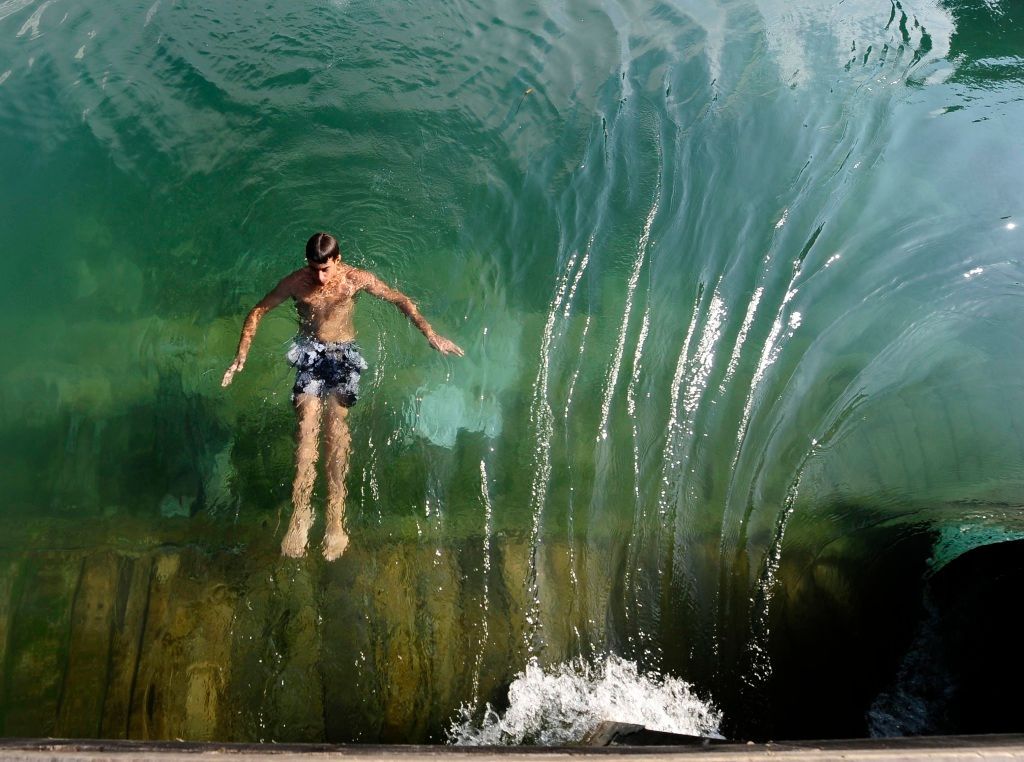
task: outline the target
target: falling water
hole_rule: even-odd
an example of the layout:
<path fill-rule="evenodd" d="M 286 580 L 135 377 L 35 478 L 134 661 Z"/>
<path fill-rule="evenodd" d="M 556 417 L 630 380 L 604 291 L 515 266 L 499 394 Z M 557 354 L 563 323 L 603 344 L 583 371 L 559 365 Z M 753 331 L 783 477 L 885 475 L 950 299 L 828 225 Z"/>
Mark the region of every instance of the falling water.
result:
<path fill-rule="evenodd" d="M 1024 115 L 1024 14 L 1009 0 L 778 1 L 404 4 L 325 0 L 304 7 L 122 0 L 94 7 L 55 0 L 0 0 L 0 216 L 2 312 L 0 618 L 0 734 L 256 740 L 444 741 L 456 721 L 458 738 L 543 742 L 560 689 L 579 698 L 572 734 L 601 719 L 629 719 L 620 695 L 674 707 L 677 725 L 739 737 L 856 735 L 898 726 L 898 678 L 928 638 L 930 584 L 954 558 L 1024 536 L 1024 393 L 1019 309 L 1024 201 L 1018 131 Z M 290 304 L 264 319 L 245 370 L 227 391 L 219 386 L 248 308 L 301 262 L 303 241 L 320 228 L 337 234 L 345 258 L 409 294 L 438 331 L 465 347 L 465 358 L 438 356 L 393 307 L 361 295 L 356 322 L 369 369 L 350 421 L 354 442 L 345 519 L 352 544 L 339 561 L 281 559 L 277 550 L 290 514 L 294 422 L 285 352 L 297 326 Z"/>

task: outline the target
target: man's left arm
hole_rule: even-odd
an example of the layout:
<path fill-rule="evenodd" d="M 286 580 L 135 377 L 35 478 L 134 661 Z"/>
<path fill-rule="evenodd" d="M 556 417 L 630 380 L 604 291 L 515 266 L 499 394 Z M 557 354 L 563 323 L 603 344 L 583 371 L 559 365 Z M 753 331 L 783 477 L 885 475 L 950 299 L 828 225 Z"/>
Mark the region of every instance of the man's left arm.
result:
<path fill-rule="evenodd" d="M 366 273 L 366 279 L 363 289 L 369 293 L 383 300 L 394 304 L 424 335 L 431 346 L 443 354 L 454 354 L 458 356 L 464 356 L 464 351 L 452 341 L 436 333 L 419 311 L 414 302 L 405 294 L 389 286 L 383 281 L 370 273 Z"/>

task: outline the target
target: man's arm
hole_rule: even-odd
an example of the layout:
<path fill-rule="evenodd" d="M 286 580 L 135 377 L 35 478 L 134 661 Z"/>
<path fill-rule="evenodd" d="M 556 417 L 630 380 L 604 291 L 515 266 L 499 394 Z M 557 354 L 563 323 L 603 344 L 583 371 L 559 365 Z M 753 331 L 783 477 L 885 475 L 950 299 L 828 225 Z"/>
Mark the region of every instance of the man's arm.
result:
<path fill-rule="evenodd" d="M 249 350 L 260 321 L 266 313 L 278 306 L 292 295 L 292 275 L 289 275 L 278 283 L 248 314 L 244 322 L 235 359 L 225 372 L 222 381 L 222 387 L 228 386 L 232 381 L 235 374 L 243 370 Z"/>
<path fill-rule="evenodd" d="M 464 351 L 452 341 L 436 333 L 425 318 L 421 315 L 416 306 L 410 298 L 401 292 L 389 286 L 373 274 L 366 273 L 366 282 L 363 287 L 368 293 L 393 304 L 408 317 L 411 322 L 422 332 L 431 346 L 443 354 L 454 354 L 458 356 L 464 356 Z"/>

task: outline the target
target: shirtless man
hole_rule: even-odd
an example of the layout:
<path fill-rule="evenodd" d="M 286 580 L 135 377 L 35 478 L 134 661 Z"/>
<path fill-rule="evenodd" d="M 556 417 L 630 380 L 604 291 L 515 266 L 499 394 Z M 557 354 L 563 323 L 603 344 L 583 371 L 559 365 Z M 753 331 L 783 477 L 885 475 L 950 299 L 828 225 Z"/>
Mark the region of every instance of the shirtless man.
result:
<path fill-rule="evenodd" d="M 243 370 L 252 340 L 262 317 L 290 297 L 295 300 L 299 318 L 299 332 L 287 355 L 288 362 L 298 369 L 292 395 L 297 418 L 296 473 L 293 485 L 293 513 L 281 547 L 283 555 L 300 558 L 305 552 L 313 519 L 311 500 L 319 443 L 321 415 L 326 414 L 327 481 L 328 485 L 325 535 L 322 550 L 328 562 L 342 555 L 349 542 L 344 526 L 345 479 L 349 461 L 350 435 L 346 419 L 348 410 L 357 401 L 359 376 L 367 367 L 356 345 L 353 318 L 356 295 L 363 290 L 398 307 L 424 335 L 431 346 L 442 353 L 463 356 L 463 349 L 435 332 L 408 297 L 370 273 L 343 263 L 336 240 L 327 233 L 316 233 L 306 242 L 306 266 L 286 276 L 250 311 L 244 322 L 236 357 L 223 375 L 222 386 L 229 386 L 235 374 Z"/>

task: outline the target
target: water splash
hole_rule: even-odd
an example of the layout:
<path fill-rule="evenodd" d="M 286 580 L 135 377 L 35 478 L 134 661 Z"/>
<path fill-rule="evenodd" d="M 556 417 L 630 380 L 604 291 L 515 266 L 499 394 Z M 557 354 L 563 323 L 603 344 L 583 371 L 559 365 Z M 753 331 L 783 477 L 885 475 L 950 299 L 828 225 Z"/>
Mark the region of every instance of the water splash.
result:
<path fill-rule="evenodd" d="M 509 689 L 509 708 L 501 715 L 488 704 L 481 719 L 475 719 L 472 707 L 463 707 L 460 717 L 449 730 L 449 742 L 458 745 L 518 745 L 523 744 L 556 745 L 578 741 L 603 720 L 641 724 L 649 729 L 680 734 L 720 737 L 721 714 L 713 705 L 693 695 L 690 684 L 677 678 L 641 672 L 634 662 L 611 655 L 595 665 L 577 659 L 544 671 L 534 660 L 513 681 Z"/>

